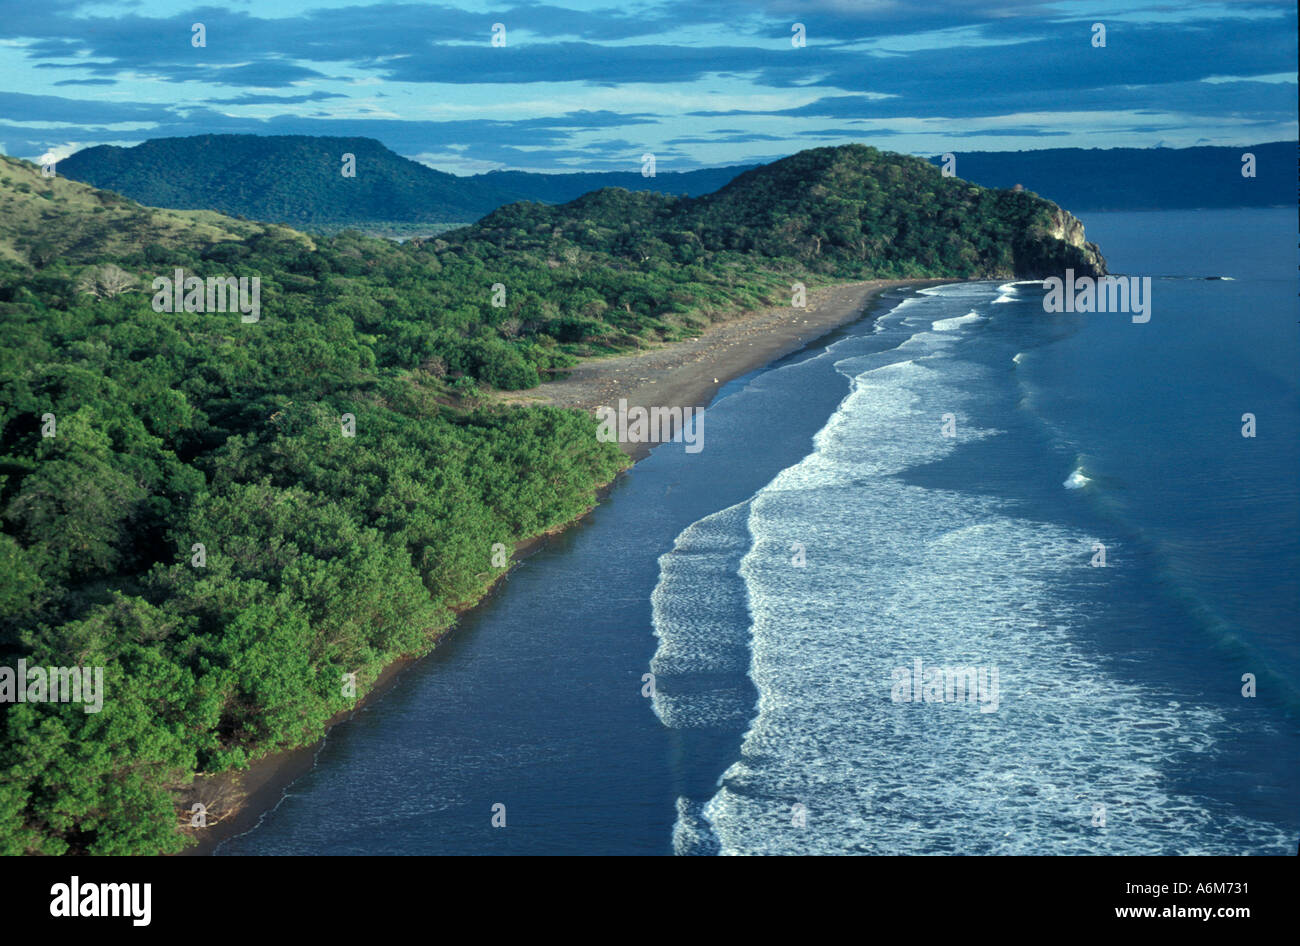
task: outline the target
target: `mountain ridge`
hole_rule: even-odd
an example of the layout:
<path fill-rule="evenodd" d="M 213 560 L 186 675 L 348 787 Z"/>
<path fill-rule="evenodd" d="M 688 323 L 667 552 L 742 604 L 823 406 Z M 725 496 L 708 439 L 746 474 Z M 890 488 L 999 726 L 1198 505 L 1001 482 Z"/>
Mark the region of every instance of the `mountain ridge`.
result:
<path fill-rule="evenodd" d="M 129 148 L 103 144 L 74 153 L 57 164 L 57 173 L 148 205 L 179 209 L 203 209 L 301 227 L 356 222 L 469 223 L 505 204 L 525 199 L 562 203 L 603 185 L 675 193 L 704 192 L 721 186 L 742 168 L 707 169 L 643 177 L 637 172 L 576 172 L 551 175 L 516 171 L 495 171 L 463 177 L 437 170 L 393 152 L 376 139 L 365 137 L 212 135 L 151 139 Z M 355 157 L 355 177 L 343 177 L 343 155 Z"/>
<path fill-rule="evenodd" d="M 999 152 L 955 152 L 955 175 L 991 188 L 1005 188 L 1019 184 L 1077 212 L 1288 206 L 1294 205 L 1298 141 L 1276 141 L 1243 146 L 1198 146 L 1187 148 L 1126 148 L 1088 149 L 1070 148 Z M 1255 156 L 1254 178 L 1243 176 L 1243 155 Z M 930 157 L 931 163 L 942 165 L 943 156 Z"/>
<path fill-rule="evenodd" d="M 334 229 L 350 226 L 394 225 L 394 233 L 473 222 L 504 205 L 523 200 L 558 204 L 606 186 L 695 197 L 718 191 L 759 164 L 660 172 L 651 178 L 634 171 L 537 173 L 504 169 L 458 177 L 396 154 L 374 138 L 288 135 L 276 136 L 212 134 L 150 140 L 128 148 L 101 144 L 75 153 L 57 164 L 57 173 L 155 207 L 202 209 L 303 228 Z M 1286 206 L 1292 199 L 1290 173 L 1296 168 L 1296 142 L 1271 142 L 1237 148 L 1210 146 L 1181 149 L 1062 149 L 955 152 L 957 177 L 994 190 L 1020 185 L 1072 210 L 1188 209 L 1200 206 Z M 1249 152 L 1257 157 L 1257 178 L 1241 177 L 1241 154 Z M 341 159 L 346 152 L 357 156 L 357 177 L 343 178 Z M 942 164 L 943 157 L 928 157 L 930 164 Z"/>

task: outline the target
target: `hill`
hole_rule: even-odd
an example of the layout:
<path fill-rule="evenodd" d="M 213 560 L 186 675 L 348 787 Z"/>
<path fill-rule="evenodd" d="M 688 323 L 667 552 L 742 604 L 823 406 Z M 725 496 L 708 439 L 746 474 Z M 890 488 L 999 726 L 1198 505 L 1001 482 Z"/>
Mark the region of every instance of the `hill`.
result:
<path fill-rule="evenodd" d="M 768 268 L 845 278 L 951 276 L 964 278 L 1042 276 L 1072 268 L 1081 273 L 1104 273 L 1104 260 L 1095 246 L 1084 241 L 1082 223 L 1056 205 L 1024 191 L 986 189 L 959 179 L 943 177 L 923 160 L 858 145 L 814 149 L 744 172 L 716 193 L 688 199 L 605 188 L 558 207 L 523 202 L 498 209 L 473 226 L 444 235 L 446 241 L 465 244 L 484 240 L 515 251 L 546 252 L 550 257 L 598 252 L 642 262 L 667 261 L 687 265 L 734 256 L 761 261 Z"/>
<path fill-rule="evenodd" d="M 398 155 L 372 138 L 228 135 L 152 139 L 130 148 L 100 145 L 75 153 L 57 164 L 57 174 L 115 192 L 150 206 L 186 209 L 196 208 L 303 227 L 390 223 L 468 223 L 507 203 L 522 200 L 563 202 L 606 185 L 679 194 L 710 192 L 733 178 L 740 167 L 664 173 L 648 179 L 635 172 L 544 174 L 496 171 L 465 178 L 439 171 Z M 356 177 L 342 176 L 343 154 L 356 156 Z"/>
<path fill-rule="evenodd" d="M 203 135 L 194 137 L 153 139 L 131 148 L 99 146 L 75 153 L 57 164 L 58 174 L 116 192 L 147 205 L 183 209 L 199 208 L 299 226 L 369 220 L 416 221 L 469 221 L 509 199 L 483 185 L 444 173 L 401 157 L 371 138 L 232 135 Z M 343 177 L 342 155 L 356 155 L 356 177 Z"/>
<path fill-rule="evenodd" d="M 1079 149 L 1075 148 L 1009 152 L 957 152 L 956 175 L 987 187 L 1004 188 L 1020 184 L 1078 212 L 1091 211 L 1294 206 L 1298 142 L 1291 141 L 1233 147 Z M 1256 177 L 1242 177 L 1242 154 L 1249 152 L 1256 157 Z M 934 156 L 931 163 L 940 164 L 943 158 Z"/>
<path fill-rule="evenodd" d="M 636 171 L 543 174 L 501 170 L 461 178 L 404 158 L 371 138 L 232 135 L 153 139 L 131 148 L 97 145 L 60 161 L 57 173 L 158 208 L 203 209 L 331 233 L 351 226 L 392 235 L 428 236 L 451 224 L 472 222 L 509 203 L 524 201 L 559 204 L 604 187 L 696 197 L 717 191 L 754 166 L 712 168 L 683 172 L 663 171 L 648 179 Z M 1074 210 L 1126 210 L 1248 206 L 1289 206 L 1297 146 L 1295 142 L 1273 142 L 1239 148 L 1139 149 L 1054 149 L 1014 152 L 960 152 L 956 176 L 994 190 L 1020 185 Z M 1241 177 L 1241 153 L 1256 154 L 1257 178 Z M 341 155 L 356 155 L 357 177 L 341 176 Z"/>
<path fill-rule="evenodd" d="M 194 250 L 212 244 L 261 238 L 297 240 L 310 249 L 311 239 L 286 228 L 228 218 L 209 211 L 176 211 L 145 207 L 117 195 L 57 176 L 45 178 L 38 166 L 0 154 L 0 259 L 41 267 L 57 258 L 72 264 L 85 263 L 154 246 Z"/>

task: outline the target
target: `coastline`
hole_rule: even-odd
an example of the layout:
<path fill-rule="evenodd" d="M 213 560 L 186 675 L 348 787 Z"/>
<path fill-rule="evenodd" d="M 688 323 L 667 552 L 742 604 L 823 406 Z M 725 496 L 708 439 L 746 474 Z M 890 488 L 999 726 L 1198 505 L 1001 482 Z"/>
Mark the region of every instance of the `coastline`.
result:
<path fill-rule="evenodd" d="M 501 404 L 544 404 L 592 411 L 601 406 L 614 406 L 623 398 L 629 407 L 707 407 L 724 384 L 814 343 L 835 329 L 864 318 L 884 290 L 903 287 L 922 288 L 956 281 L 951 279 L 876 279 L 825 286 L 809 291 L 806 308 L 776 307 L 753 311 L 711 325 L 696 338 L 638 352 L 588 360 L 570 370 L 566 377 L 524 392 L 513 392 L 500 398 Z M 647 456 L 656 443 L 622 443 L 623 448 L 635 462 Z"/>
<path fill-rule="evenodd" d="M 836 329 L 875 315 L 881 293 L 892 288 L 921 288 L 958 281 L 951 279 L 864 280 L 810 290 L 806 308 L 777 307 L 745 313 L 710 326 L 696 338 L 636 353 L 589 360 L 573 368 L 566 378 L 502 398 L 500 403 L 553 405 L 591 411 L 625 398 L 630 406 L 673 406 L 706 408 L 724 384 L 809 346 Z M 401 674 L 421 657 L 402 657 L 385 667 L 365 697 L 353 707 L 328 721 L 324 735 L 313 743 L 261 757 L 245 769 L 195 780 L 195 785 L 211 791 L 185 790 L 185 806 L 200 797 L 228 799 L 234 809 L 219 822 L 204 829 L 182 829 L 199 842 L 172 856 L 202 856 L 211 854 L 223 841 L 254 829 L 265 815 L 276 808 L 294 782 L 311 770 L 332 729 L 392 689 Z M 571 523 L 517 544 L 512 561 L 523 560 L 546 546 L 550 536 L 566 529 Z M 453 634 L 461 615 L 487 604 L 503 585 L 508 569 L 476 603 L 457 612 L 457 619 L 442 635 Z M 649 454 L 655 443 L 622 443 L 622 447 L 635 464 Z M 597 490 L 597 503 L 602 502 L 613 484 L 607 484 Z"/>

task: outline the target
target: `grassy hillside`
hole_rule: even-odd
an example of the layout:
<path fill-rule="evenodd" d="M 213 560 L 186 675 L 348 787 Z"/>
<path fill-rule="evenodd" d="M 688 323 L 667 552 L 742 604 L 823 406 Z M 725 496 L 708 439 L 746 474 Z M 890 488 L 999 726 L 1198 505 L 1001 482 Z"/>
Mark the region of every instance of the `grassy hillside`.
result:
<path fill-rule="evenodd" d="M 0 259 L 40 268 L 57 259 L 74 264 L 127 253 L 152 246 L 169 250 L 178 246 L 192 250 L 215 243 L 264 237 L 297 241 L 310 250 L 311 240 L 286 228 L 233 219 L 205 210 L 186 212 L 143 207 L 121 197 L 60 176 L 45 178 L 38 166 L 0 154 Z"/>

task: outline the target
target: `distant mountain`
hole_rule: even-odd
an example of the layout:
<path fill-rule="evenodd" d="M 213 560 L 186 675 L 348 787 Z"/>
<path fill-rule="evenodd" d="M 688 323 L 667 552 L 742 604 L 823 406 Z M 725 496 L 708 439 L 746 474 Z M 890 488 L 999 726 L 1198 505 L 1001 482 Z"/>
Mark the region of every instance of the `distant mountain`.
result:
<path fill-rule="evenodd" d="M 426 225 L 472 222 L 509 203 L 526 200 L 558 205 L 605 187 L 698 197 L 718 190 L 755 165 L 660 173 L 648 178 L 635 171 L 543 174 L 517 171 L 497 171 L 462 177 L 438 171 L 396 154 L 374 139 L 358 137 L 204 135 L 150 140 L 134 147 L 96 146 L 74 154 L 57 165 L 58 175 L 116 192 L 148 206 L 181 209 L 204 209 L 258 220 L 326 230 L 379 224 Z M 1298 144 L 1275 142 L 1235 148 L 1143 149 L 1056 149 L 1010 152 L 957 152 L 956 177 L 991 188 L 1010 188 L 1017 184 L 1072 210 L 1125 210 L 1244 206 L 1290 206 Z M 1256 156 L 1256 178 L 1241 177 L 1241 155 L 1248 151 Z M 356 177 L 342 177 L 342 155 L 356 156 Z"/>
<path fill-rule="evenodd" d="M 232 135 L 203 135 L 194 137 L 153 139 L 131 148 L 97 146 L 74 154 L 57 164 L 57 174 L 121 194 L 145 205 L 181 209 L 204 209 L 297 226 L 365 220 L 424 221 L 469 221 L 509 199 L 478 183 L 440 172 L 397 155 L 372 138 Z M 356 155 L 356 177 L 343 177 L 342 155 Z"/>
<path fill-rule="evenodd" d="M 57 174 L 116 192 L 148 206 L 207 210 L 300 227 L 378 222 L 421 223 L 471 222 L 507 203 L 522 200 L 563 203 L 591 190 L 609 186 L 676 194 L 698 194 L 716 190 L 745 168 L 727 168 L 662 173 L 650 178 L 635 172 L 545 174 L 511 171 L 461 177 L 436 170 L 403 157 L 371 138 L 233 135 L 205 135 L 192 137 L 153 139 L 133 147 L 93 146 L 58 163 Z M 343 177 L 343 154 L 355 155 L 356 177 Z"/>
<path fill-rule="evenodd" d="M 1286 206 L 1294 206 L 1298 143 L 1292 140 L 1237 147 L 1079 149 L 1075 148 L 1006 152 L 955 152 L 955 176 L 987 187 L 1006 188 L 1019 184 L 1076 212 L 1106 210 L 1135 210 Z M 1242 155 L 1248 153 L 1255 155 L 1255 178 L 1242 177 Z M 931 163 L 942 164 L 942 157 L 932 157 Z"/>
<path fill-rule="evenodd" d="M 515 171 L 493 171 L 469 179 L 479 181 L 496 192 L 509 195 L 509 202 L 525 200 L 547 203 L 564 203 L 595 190 L 608 187 L 622 188 L 629 191 L 643 191 L 685 196 L 696 196 L 711 193 L 726 185 L 739 174 L 759 165 L 744 165 L 679 172 L 663 172 L 650 179 L 637 172 L 580 172 L 545 174 Z"/>

